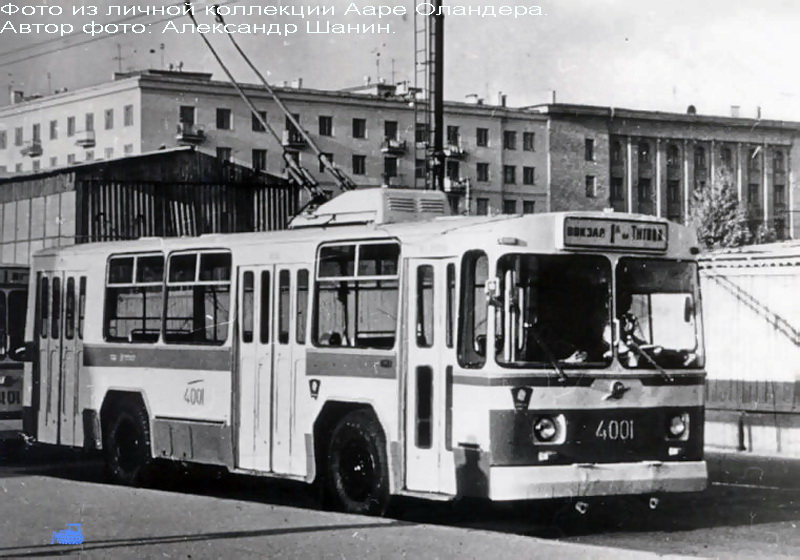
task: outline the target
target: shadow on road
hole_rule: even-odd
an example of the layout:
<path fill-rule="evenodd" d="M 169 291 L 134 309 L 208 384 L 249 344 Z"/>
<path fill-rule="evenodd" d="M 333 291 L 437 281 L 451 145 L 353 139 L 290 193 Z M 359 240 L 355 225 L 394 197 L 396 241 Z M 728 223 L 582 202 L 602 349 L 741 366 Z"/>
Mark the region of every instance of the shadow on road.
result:
<path fill-rule="evenodd" d="M 599 534 L 656 532 L 665 533 L 724 527 L 749 527 L 760 524 L 800 521 L 800 491 L 750 487 L 712 485 L 704 493 L 661 495 L 657 510 L 650 509 L 649 497 L 618 497 L 585 499 L 589 510 L 584 514 L 579 513 L 576 500 L 559 499 L 516 503 L 495 503 L 467 500 L 441 502 L 402 498 L 394 500 L 389 516 L 400 523 L 444 525 L 547 538 L 565 538 Z M 168 468 L 160 469 L 150 486 L 158 490 L 185 493 L 305 509 L 321 509 L 320 500 L 307 484 L 232 474 L 217 468 L 198 467 L 184 468 L 171 463 Z M 55 447 L 37 446 L 28 450 L 19 463 L 0 466 L 0 477 L 37 475 L 93 483 L 106 483 L 100 457 Z"/>

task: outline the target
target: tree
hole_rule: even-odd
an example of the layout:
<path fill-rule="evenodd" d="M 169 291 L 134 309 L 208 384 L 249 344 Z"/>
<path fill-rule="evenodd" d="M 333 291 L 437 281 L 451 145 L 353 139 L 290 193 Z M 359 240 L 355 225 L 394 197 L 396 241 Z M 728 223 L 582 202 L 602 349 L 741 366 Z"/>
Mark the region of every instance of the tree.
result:
<path fill-rule="evenodd" d="M 752 235 L 748 227 L 746 212 L 740 205 L 730 172 L 724 169 L 719 169 L 715 174 L 711 182 L 696 189 L 693 194 L 693 203 L 691 213 L 691 223 L 696 227 L 699 241 L 708 250 L 742 246 L 747 244 L 751 241 Z"/>

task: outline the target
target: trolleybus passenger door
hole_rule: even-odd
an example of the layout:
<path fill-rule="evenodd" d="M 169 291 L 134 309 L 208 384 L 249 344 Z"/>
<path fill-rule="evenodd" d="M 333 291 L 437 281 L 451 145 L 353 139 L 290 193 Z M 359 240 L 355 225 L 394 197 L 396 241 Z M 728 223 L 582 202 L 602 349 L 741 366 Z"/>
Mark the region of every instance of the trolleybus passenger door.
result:
<path fill-rule="evenodd" d="M 433 259 L 409 259 L 408 275 L 407 319 L 406 323 L 408 347 L 407 373 L 405 389 L 405 422 L 406 486 L 409 490 L 424 491 L 440 491 L 439 473 L 443 454 L 445 450 L 445 395 L 447 348 L 445 328 L 447 308 L 446 301 L 446 261 Z"/>
<path fill-rule="evenodd" d="M 63 313 L 61 338 L 62 354 L 60 377 L 60 430 L 59 443 L 63 445 L 82 445 L 82 422 L 78 408 L 80 363 L 82 359 L 82 345 L 77 332 L 79 279 L 68 271 L 64 285 L 62 301 Z"/>
<path fill-rule="evenodd" d="M 61 333 L 62 329 L 63 287 L 63 272 L 43 271 L 38 276 L 38 312 L 36 333 L 39 338 L 40 395 L 39 402 L 37 439 L 41 442 L 54 444 L 59 443 L 59 430 L 61 422 L 61 404 L 60 400 L 62 347 Z"/>
<path fill-rule="evenodd" d="M 236 464 L 237 468 L 265 471 L 272 470 L 271 455 L 272 435 L 272 400 L 273 331 L 271 327 L 273 267 L 240 267 L 238 283 L 238 360 L 235 379 L 235 400 L 237 424 L 237 451 Z"/>
<path fill-rule="evenodd" d="M 293 373 L 293 330 L 295 310 L 292 304 L 293 269 L 281 267 L 278 271 L 275 283 L 276 303 L 275 313 L 276 337 L 273 383 L 273 446 L 272 451 L 273 469 L 276 473 L 291 474 L 292 436 L 292 419 L 294 394 Z"/>

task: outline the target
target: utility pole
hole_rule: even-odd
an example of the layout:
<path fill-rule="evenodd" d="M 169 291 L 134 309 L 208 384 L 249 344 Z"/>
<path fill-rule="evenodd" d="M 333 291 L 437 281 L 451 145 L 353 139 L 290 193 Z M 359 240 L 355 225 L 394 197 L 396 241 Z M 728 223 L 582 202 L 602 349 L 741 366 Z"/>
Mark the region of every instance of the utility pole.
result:
<path fill-rule="evenodd" d="M 432 51 L 432 65 L 429 78 L 429 105 L 433 114 L 432 189 L 444 192 L 445 163 L 443 125 L 443 80 L 444 58 L 444 16 L 441 12 L 442 0 L 432 0 L 431 4 L 435 11 L 431 14 L 430 40 L 429 44 Z"/>

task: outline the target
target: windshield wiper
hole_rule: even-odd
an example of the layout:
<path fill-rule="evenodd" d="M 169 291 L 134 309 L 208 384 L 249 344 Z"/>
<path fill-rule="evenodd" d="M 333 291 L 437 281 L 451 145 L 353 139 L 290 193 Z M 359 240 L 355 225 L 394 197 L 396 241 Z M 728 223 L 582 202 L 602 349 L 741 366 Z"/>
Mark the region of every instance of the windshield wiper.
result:
<path fill-rule="evenodd" d="M 651 357 L 635 342 L 632 339 L 630 342 L 626 342 L 625 345 L 635 350 L 637 355 L 643 358 L 653 366 L 662 376 L 665 380 L 669 382 L 673 382 L 674 378 Z"/>
<path fill-rule="evenodd" d="M 568 381 L 568 377 L 560 366 L 557 359 L 556 360 L 552 352 L 540 336 L 535 325 L 530 325 L 530 332 L 536 342 L 544 352 L 545 356 L 557 373 L 559 382 L 563 383 Z"/>

